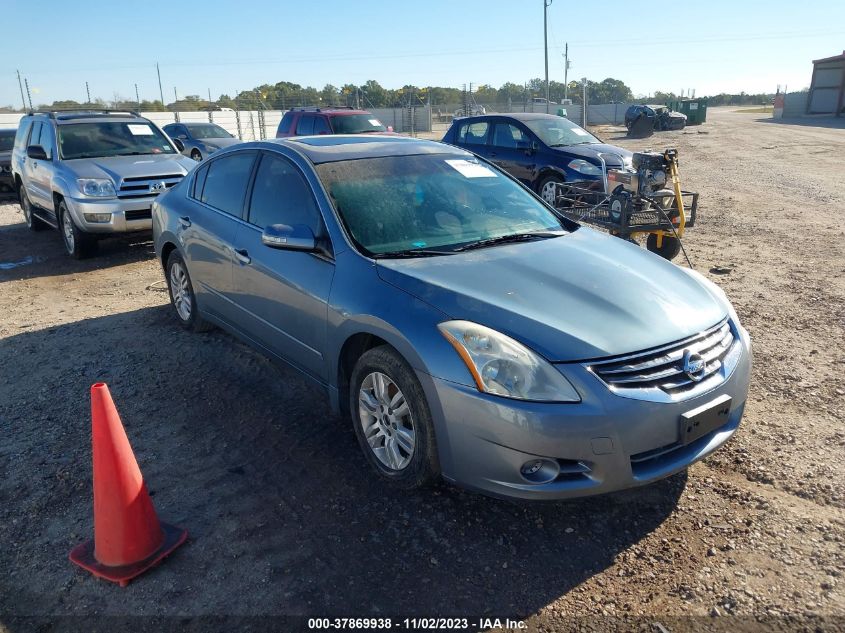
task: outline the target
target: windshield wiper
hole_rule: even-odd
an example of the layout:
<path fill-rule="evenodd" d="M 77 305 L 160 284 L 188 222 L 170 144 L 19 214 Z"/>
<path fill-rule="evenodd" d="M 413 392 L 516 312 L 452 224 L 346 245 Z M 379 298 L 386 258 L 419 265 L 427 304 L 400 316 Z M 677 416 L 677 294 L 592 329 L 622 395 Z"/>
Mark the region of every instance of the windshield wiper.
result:
<path fill-rule="evenodd" d="M 406 250 L 375 254 L 371 257 L 375 259 L 411 258 L 418 257 L 431 257 L 436 256 L 451 255 L 455 251 L 447 251 L 428 249 L 408 249 Z"/>
<path fill-rule="evenodd" d="M 467 244 L 454 249 L 455 252 L 460 252 L 477 249 L 500 244 L 521 242 L 558 237 L 567 234 L 563 231 L 537 231 L 539 232 L 520 233 L 490 238 Z"/>

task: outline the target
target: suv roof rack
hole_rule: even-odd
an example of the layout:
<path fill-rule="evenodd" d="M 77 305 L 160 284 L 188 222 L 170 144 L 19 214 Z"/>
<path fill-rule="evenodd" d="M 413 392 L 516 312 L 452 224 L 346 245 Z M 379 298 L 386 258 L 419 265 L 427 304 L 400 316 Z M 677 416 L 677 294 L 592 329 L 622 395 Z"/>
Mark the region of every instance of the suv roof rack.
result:
<path fill-rule="evenodd" d="M 32 115 L 41 114 L 45 115 L 52 119 L 79 118 L 98 116 L 106 116 L 119 114 L 126 115 L 133 117 L 141 117 L 140 113 L 136 111 L 124 109 L 84 109 L 71 108 L 64 110 L 60 110 L 40 111 L 30 110 L 28 114 Z"/>
<path fill-rule="evenodd" d="M 353 110 L 357 109 L 351 106 L 343 105 L 336 106 L 309 106 L 293 107 L 289 110 L 296 111 L 301 111 L 318 112 L 334 110 Z"/>

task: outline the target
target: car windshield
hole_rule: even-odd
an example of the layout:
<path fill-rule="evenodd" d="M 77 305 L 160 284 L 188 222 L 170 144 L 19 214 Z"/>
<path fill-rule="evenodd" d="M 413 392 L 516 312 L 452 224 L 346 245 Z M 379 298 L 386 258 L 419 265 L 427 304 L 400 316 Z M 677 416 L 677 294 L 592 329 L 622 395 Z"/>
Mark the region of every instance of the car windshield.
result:
<path fill-rule="evenodd" d="M 373 158 L 324 163 L 317 166 L 317 171 L 345 227 L 365 254 L 378 257 L 443 254 L 487 240 L 506 241 L 509 236 L 518 239 L 530 234 L 564 230 L 559 218 L 547 207 L 510 178 L 468 155 L 429 154 L 422 155 Z"/>
<path fill-rule="evenodd" d="M 523 120 L 523 123 L 540 138 L 542 142 L 551 147 L 590 143 L 600 143 L 599 139 L 582 128 L 563 117 L 555 117 Z"/>
<path fill-rule="evenodd" d="M 173 154 L 177 151 L 156 127 L 141 119 L 137 122 L 104 121 L 58 125 L 58 143 L 61 156 L 65 160 L 84 158 L 152 154 Z"/>
<path fill-rule="evenodd" d="M 13 147 L 16 131 L 14 130 L 0 130 L 0 152 L 11 151 Z"/>
<path fill-rule="evenodd" d="M 187 126 L 192 138 L 198 139 L 221 138 L 232 138 L 232 135 L 218 125 L 210 124 L 193 124 L 188 126 Z"/>
<path fill-rule="evenodd" d="M 387 131 L 385 127 L 376 117 L 371 114 L 354 114 L 348 115 L 333 116 L 332 120 L 332 126 L 336 134 L 352 134 L 372 132 L 382 132 Z"/>

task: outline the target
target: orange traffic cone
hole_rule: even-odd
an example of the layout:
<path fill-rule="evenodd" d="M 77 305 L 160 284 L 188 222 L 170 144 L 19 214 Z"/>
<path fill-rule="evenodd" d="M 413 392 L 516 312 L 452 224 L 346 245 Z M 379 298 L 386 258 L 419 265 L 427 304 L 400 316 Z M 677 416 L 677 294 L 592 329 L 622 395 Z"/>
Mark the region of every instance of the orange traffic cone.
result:
<path fill-rule="evenodd" d="M 130 580 L 158 563 L 186 540 L 188 531 L 159 521 L 119 416 L 106 384 L 98 383 L 91 386 L 95 538 L 76 547 L 70 553 L 70 560 L 97 576 L 126 586 Z"/>

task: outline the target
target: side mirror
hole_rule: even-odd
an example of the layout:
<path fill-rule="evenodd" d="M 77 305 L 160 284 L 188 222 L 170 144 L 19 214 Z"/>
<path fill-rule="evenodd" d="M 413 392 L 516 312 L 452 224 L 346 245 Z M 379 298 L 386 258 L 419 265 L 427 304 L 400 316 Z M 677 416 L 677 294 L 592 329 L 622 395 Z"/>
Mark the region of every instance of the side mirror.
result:
<path fill-rule="evenodd" d="M 176 139 L 173 139 L 174 144 L 179 152 L 183 152 L 185 150 L 185 146 L 183 142 L 178 138 L 174 138 Z"/>
<path fill-rule="evenodd" d="M 316 239 L 314 234 L 310 227 L 300 224 L 291 226 L 283 224 L 275 224 L 266 227 L 263 232 L 261 238 L 263 244 L 269 247 L 284 250 L 290 250 L 311 252 L 317 249 Z"/>
<path fill-rule="evenodd" d="M 32 159 L 39 160 L 48 160 L 48 157 L 43 147 L 39 145 L 29 145 L 26 152 L 28 157 Z"/>
<path fill-rule="evenodd" d="M 516 149 L 523 151 L 530 153 L 532 150 L 532 144 L 530 141 L 522 140 L 520 141 L 516 141 Z"/>

